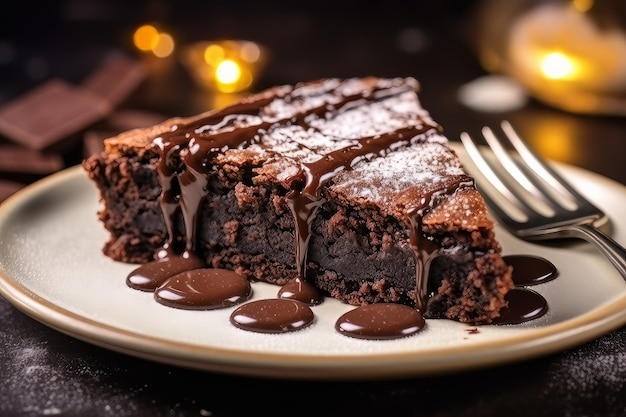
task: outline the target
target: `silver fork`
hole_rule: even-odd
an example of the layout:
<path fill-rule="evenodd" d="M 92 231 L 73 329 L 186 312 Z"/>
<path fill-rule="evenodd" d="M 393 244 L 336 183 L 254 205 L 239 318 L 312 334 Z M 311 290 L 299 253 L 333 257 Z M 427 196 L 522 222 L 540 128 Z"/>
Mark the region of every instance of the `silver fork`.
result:
<path fill-rule="evenodd" d="M 513 147 L 504 145 L 489 127 L 483 127 L 482 134 L 489 147 L 481 146 L 465 132 L 461 133 L 460 138 L 470 158 L 486 179 L 488 183 L 478 184 L 487 203 L 496 218 L 514 235 L 524 240 L 540 240 L 570 238 L 579 238 L 590 242 L 612 263 L 622 276 L 626 280 L 626 249 L 598 228 L 609 221 L 607 215 L 584 197 L 560 175 L 530 149 L 514 130 L 509 122 L 505 121 L 500 124 L 505 137 Z"/>

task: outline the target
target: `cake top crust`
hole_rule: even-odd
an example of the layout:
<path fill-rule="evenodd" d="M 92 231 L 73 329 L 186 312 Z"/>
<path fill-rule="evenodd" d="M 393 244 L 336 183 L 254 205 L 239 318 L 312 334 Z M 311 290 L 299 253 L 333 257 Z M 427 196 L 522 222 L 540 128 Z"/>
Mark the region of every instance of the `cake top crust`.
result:
<path fill-rule="evenodd" d="M 421 105 L 418 95 L 420 84 L 413 78 L 366 78 L 324 79 L 293 85 L 278 86 L 250 96 L 240 102 L 223 109 L 214 110 L 189 118 L 174 118 L 154 127 L 127 132 L 106 141 L 107 152 L 116 153 L 128 148 L 135 148 L 137 152 L 156 151 L 164 159 L 180 158 L 187 167 L 198 172 L 214 162 L 239 166 L 253 166 L 256 182 L 277 182 L 287 189 L 310 195 L 314 199 L 319 198 L 322 187 L 332 187 L 335 193 L 353 201 L 380 207 L 384 214 L 399 217 L 406 216 L 408 212 L 423 209 L 422 205 L 432 202 L 429 196 L 438 191 L 452 189 L 460 185 L 471 186 L 470 181 L 453 151 L 448 146 L 441 128 Z"/>

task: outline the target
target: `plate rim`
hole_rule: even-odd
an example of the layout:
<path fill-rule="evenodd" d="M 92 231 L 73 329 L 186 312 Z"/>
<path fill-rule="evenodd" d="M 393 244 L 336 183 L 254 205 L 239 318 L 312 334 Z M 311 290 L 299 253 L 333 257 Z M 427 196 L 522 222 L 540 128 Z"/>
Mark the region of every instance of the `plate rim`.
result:
<path fill-rule="evenodd" d="M 85 317 L 55 304 L 31 291 L 16 278 L 10 277 L 0 265 L 0 294 L 13 306 L 35 320 L 55 330 L 88 343 L 121 353 L 158 362 L 200 370 L 257 377 L 321 380 L 382 379 L 439 375 L 518 362 L 557 352 L 592 340 L 626 324 L 626 292 L 620 294 L 584 314 L 547 326 L 529 329 L 501 340 L 479 341 L 470 345 L 430 348 L 416 352 L 400 352 L 351 355 L 336 354 L 320 356 L 299 353 L 289 354 L 282 352 L 245 352 L 229 348 L 209 347 L 147 335 L 142 335 Z M 34 198 L 40 193 L 79 176 L 87 176 L 81 166 L 77 165 L 55 173 L 21 189 L 0 204 L 0 221 Z M 562 168 L 581 171 L 613 186 L 626 187 L 615 181 L 575 166 L 559 163 Z"/>

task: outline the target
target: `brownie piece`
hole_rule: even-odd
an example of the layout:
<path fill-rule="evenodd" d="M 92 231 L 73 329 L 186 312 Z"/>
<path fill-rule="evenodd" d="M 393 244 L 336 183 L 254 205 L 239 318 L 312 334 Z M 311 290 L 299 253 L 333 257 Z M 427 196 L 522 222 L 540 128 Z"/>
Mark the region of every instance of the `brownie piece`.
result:
<path fill-rule="evenodd" d="M 98 217 L 111 235 L 103 247 L 104 254 L 122 262 L 146 263 L 163 249 L 176 252 L 193 251 L 211 266 L 231 269 L 251 279 L 282 285 L 300 275 L 327 294 L 354 305 L 383 302 L 401 303 L 419 308 L 427 318 L 447 318 L 470 323 L 489 323 L 506 304 L 505 295 L 513 286 L 510 267 L 504 262 L 485 204 L 438 125 L 421 105 L 418 96 L 419 84 L 414 78 L 368 78 L 326 79 L 268 89 L 231 106 L 187 118 L 174 118 L 149 128 L 132 130 L 105 140 L 105 152 L 87 157 L 82 166 L 100 190 L 102 206 Z"/>

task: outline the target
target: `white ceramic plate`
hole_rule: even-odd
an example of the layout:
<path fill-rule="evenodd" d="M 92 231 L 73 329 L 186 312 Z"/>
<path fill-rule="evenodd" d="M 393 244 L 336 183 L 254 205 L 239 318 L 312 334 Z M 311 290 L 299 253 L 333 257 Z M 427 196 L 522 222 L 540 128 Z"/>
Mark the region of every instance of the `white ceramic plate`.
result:
<path fill-rule="evenodd" d="M 544 317 L 521 325 L 505 326 L 481 326 L 473 333 L 470 326 L 447 320 L 428 320 L 425 330 L 408 338 L 386 341 L 372 341 L 349 338 L 334 330 L 335 320 L 351 307 L 330 299 L 315 307 L 316 321 L 308 328 L 297 332 L 277 335 L 246 332 L 228 323 L 233 308 L 213 311 L 186 311 L 163 306 L 153 300 L 153 295 L 127 288 L 124 277 L 136 266 L 115 262 L 101 254 L 101 248 L 107 236 L 96 216 L 99 205 L 97 190 L 78 166 L 49 177 L 20 191 L 0 206 L 0 293 L 13 305 L 40 322 L 79 339 L 117 351 L 156 361 L 204 370 L 247 375 L 309 379 L 337 379 L 384 378 L 441 374 L 519 361 L 563 350 L 590 340 L 626 324 L 626 283 L 607 261 L 588 244 L 576 241 L 567 246 L 542 246 L 521 242 L 499 228 L 497 232 L 505 254 L 536 254 L 550 259 L 561 272 L 556 280 L 533 287 L 547 299 L 550 309 Z M 626 223 L 622 216 L 626 201 L 626 187 L 596 174 L 566 165 L 557 165 L 559 169 L 614 219 L 612 234 L 617 240 L 626 244 Z M 278 287 L 254 283 L 254 299 L 274 297 Z"/>

